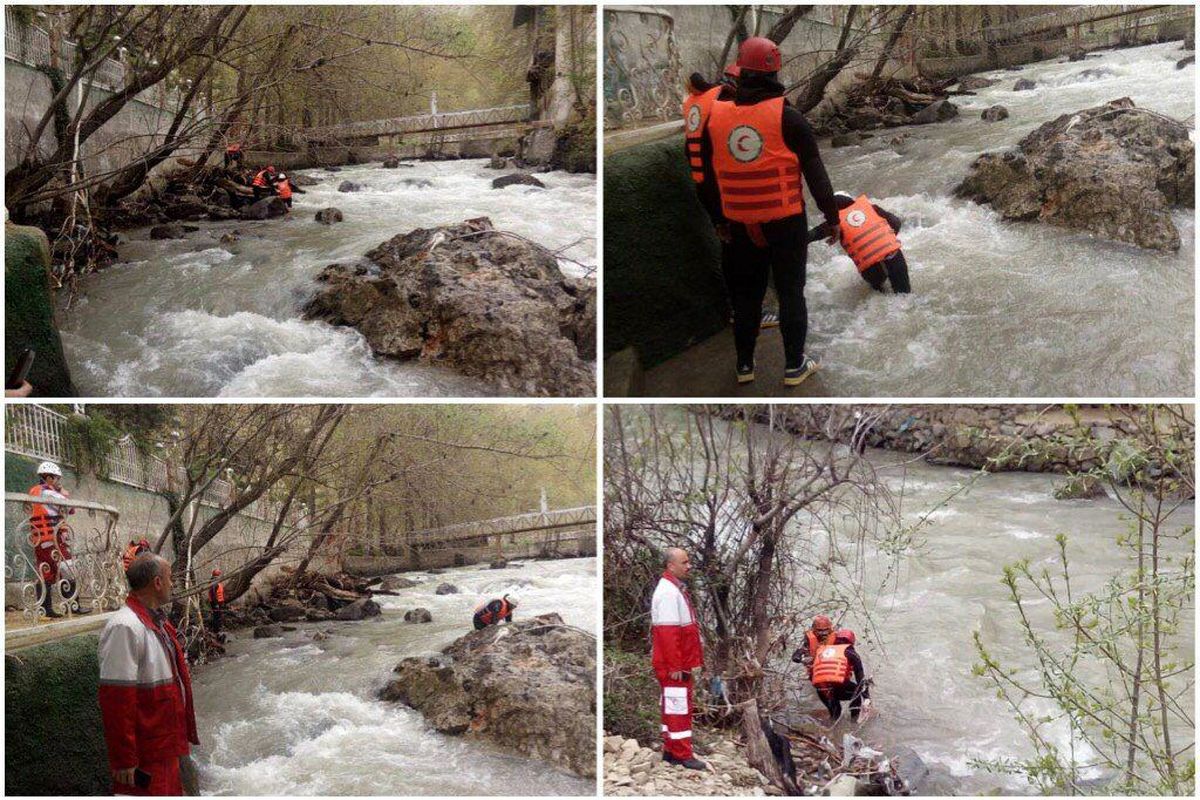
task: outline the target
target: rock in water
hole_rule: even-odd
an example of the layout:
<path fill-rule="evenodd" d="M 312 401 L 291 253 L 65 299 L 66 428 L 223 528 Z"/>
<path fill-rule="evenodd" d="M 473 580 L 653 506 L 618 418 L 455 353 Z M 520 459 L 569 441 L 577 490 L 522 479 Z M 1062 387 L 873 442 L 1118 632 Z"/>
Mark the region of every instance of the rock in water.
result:
<path fill-rule="evenodd" d="M 1009 115 L 1007 108 L 1001 105 L 994 105 L 983 111 L 981 117 L 984 121 L 991 122 L 999 121 L 1007 118 Z"/>
<path fill-rule="evenodd" d="M 1189 65 L 1195 63 L 1195 55 L 1193 54 L 1177 61 L 1175 65 L 1175 70 L 1180 70 Z"/>
<path fill-rule="evenodd" d="M 946 99 L 940 99 L 923 108 L 912 117 L 911 124 L 927 124 L 949 120 L 958 115 L 958 107 Z"/>
<path fill-rule="evenodd" d="M 254 629 L 253 636 L 254 639 L 281 637 L 284 633 L 282 625 L 277 624 L 259 626 Z"/>
<path fill-rule="evenodd" d="M 311 176 L 300 174 L 293 174 L 290 179 L 293 184 L 297 186 L 303 187 L 319 185 L 322 181 L 318 178 Z"/>
<path fill-rule="evenodd" d="M 342 621 L 356 621 L 381 614 L 381 607 L 370 598 L 361 598 L 343 607 L 336 612 L 335 619 Z"/>
<path fill-rule="evenodd" d="M 1036 88 L 1036 81 L 1023 78 L 1016 81 L 1013 87 L 1013 91 L 1028 91 Z"/>
<path fill-rule="evenodd" d="M 544 184 L 538 179 L 531 175 L 523 173 L 517 173 L 496 178 L 492 182 L 492 188 L 497 189 L 512 185 L 528 185 L 540 188 L 546 188 Z"/>
<path fill-rule="evenodd" d="M 509 566 L 509 562 L 505 558 L 501 557 L 490 562 L 489 569 L 504 569 Z"/>
<path fill-rule="evenodd" d="M 852 131 L 846 133 L 836 134 L 831 139 L 831 147 L 836 148 L 858 145 L 863 141 L 863 136 L 857 132 Z"/>
<path fill-rule="evenodd" d="M 402 359 L 419 358 L 483 379 L 503 393 L 540 396 L 580 396 L 593 394 L 596 327 L 596 291 L 593 282 L 563 276 L 553 253 L 538 245 L 498 233 L 486 217 L 453 225 L 417 230 L 394 237 L 365 255 L 369 263 L 331 264 L 317 276 L 318 291 L 304 309 L 305 317 L 358 328 L 376 354 Z"/>
<path fill-rule="evenodd" d="M 975 161 L 968 176 L 955 190 L 956 195 L 990 204 L 1006 219 L 1035 220 L 1090 231 L 1100 236 L 1155 250 L 1177 251 L 1181 240 L 1171 216 L 1172 207 L 1192 207 L 1195 179 L 1194 148 L 1186 125 L 1137 107 L 1127 97 L 1096 107 L 1063 115 L 1026 135 L 1015 150 L 984 154 Z"/>
<path fill-rule="evenodd" d="M 188 231 L 194 232 L 200 229 L 195 226 L 187 226 L 176 224 L 156 225 L 150 229 L 150 239 L 156 240 L 182 239 Z"/>
<path fill-rule="evenodd" d="M 329 207 L 316 212 L 314 219 L 322 224 L 331 225 L 344 220 L 344 216 L 342 211 L 334 207 Z"/>
<path fill-rule="evenodd" d="M 417 608 L 405 612 L 404 621 L 411 624 L 432 623 L 432 616 L 430 610 L 423 608 Z"/>
<path fill-rule="evenodd" d="M 361 191 L 363 185 L 350 181 L 344 181 L 338 185 L 337 192 L 348 193 Z"/>
<path fill-rule="evenodd" d="M 1090 475 L 1074 476 L 1066 482 L 1056 487 L 1053 492 L 1054 499 L 1061 500 L 1106 498 L 1107 494 L 1100 481 Z"/>
<path fill-rule="evenodd" d="M 382 168 L 393 169 L 399 168 L 400 162 L 398 158 L 386 158 L 382 163 Z"/>
<path fill-rule="evenodd" d="M 551 613 L 501 626 L 494 626 L 467 634 L 443 649 L 441 657 L 409 657 L 397 664 L 394 677 L 380 693 L 381 700 L 402 702 L 420 711 L 437 731 L 452 735 L 468 735 L 485 738 L 528 757 L 545 760 L 585 777 L 595 776 L 595 639 L 582 631 L 564 626 L 560 615 Z"/>
<path fill-rule="evenodd" d="M 288 212 L 288 206 L 282 198 L 275 196 L 259 199 L 250 206 L 239 211 L 241 218 L 249 220 L 263 220 L 282 216 Z"/>
<path fill-rule="evenodd" d="M 971 75 L 961 78 L 958 82 L 958 89 L 962 91 L 975 91 L 980 89 L 987 88 L 997 83 L 996 80 L 978 76 Z"/>
<path fill-rule="evenodd" d="M 502 157 L 498 155 L 493 155 L 488 164 L 488 168 L 498 170 L 508 168 L 508 159 Z"/>
<path fill-rule="evenodd" d="M 396 591 L 417 586 L 419 582 L 413 580 L 402 576 L 394 575 L 385 577 L 381 583 L 380 589 L 383 591 Z"/>
<path fill-rule="evenodd" d="M 435 595 L 446 595 L 459 593 L 459 589 L 454 585 L 447 583 L 443 583 L 438 586 L 435 591 Z"/>

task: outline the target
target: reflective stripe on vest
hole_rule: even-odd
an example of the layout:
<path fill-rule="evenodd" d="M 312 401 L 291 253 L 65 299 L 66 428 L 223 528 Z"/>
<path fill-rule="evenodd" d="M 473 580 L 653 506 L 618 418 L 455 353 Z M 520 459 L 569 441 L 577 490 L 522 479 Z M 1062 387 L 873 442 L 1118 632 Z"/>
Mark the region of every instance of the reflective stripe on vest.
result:
<path fill-rule="evenodd" d="M 853 260 L 857 268 L 861 272 L 901 249 L 901 244 L 888 222 L 876 212 L 867 196 L 861 194 L 851 205 L 839 210 L 839 228 L 841 243 L 845 251 Z"/>
<path fill-rule="evenodd" d="M 290 182 L 282 181 L 276 184 L 276 190 L 279 197 L 283 199 L 288 199 L 292 197 L 292 191 Z"/>
<path fill-rule="evenodd" d="M 268 171 L 262 170 L 253 177 L 252 185 L 255 186 L 266 188 L 268 185 L 266 177 Z"/>
<path fill-rule="evenodd" d="M 731 220 L 743 223 L 762 223 L 800 214 L 804 209 L 801 167 L 797 156 L 784 142 L 782 120 L 785 99 L 778 97 L 752 105 L 740 106 L 730 103 L 714 103 L 707 128 L 713 151 L 713 159 L 724 215 Z"/>
<path fill-rule="evenodd" d="M 683 117 L 685 124 L 685 147 L 692 178 L 697 183 L 702 183 L 704 179 L 703 164 L 701 157 L 701 143 L 711 110 L 719 95 L 722 87 L 719 85 L 702 93 L 688 94 L 683 103 Z"/>
<path fill-rule="evenodd" d="M 814 686 L 840 685 L 846 682 L 851 672 L 851 667 L 848 659 L 845 654 L 847 649 L 852 645 L 846 644 L 826 644 L 819 646 L 813 656 L 813 662 L 811 680 Z"/>

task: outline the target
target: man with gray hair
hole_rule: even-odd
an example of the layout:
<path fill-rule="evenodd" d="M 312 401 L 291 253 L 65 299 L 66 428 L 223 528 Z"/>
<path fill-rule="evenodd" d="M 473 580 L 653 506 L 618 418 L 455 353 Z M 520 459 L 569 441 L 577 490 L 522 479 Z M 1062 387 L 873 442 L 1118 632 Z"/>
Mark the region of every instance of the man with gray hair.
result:
<path fill-rule="evenodd" d="M 178 796 L 183 794 L 179 760 L 190 753 L 190 745 L 198 742 L 190 676 L 184 651 L 176 631 L 161 608 L 171 602 L 171 563 L 148 551 L 135 557 L 125 572 L 131 590 L 124 607 L 115 613 L 101 633 L 99 648 L 100 673 L 99 700 L 115 794 L 159 796 Z"/>
<path fill-rule="evenodd" d="M 651 604 L 652 664 L 661 688 L 660 704 L 662 717 L 663 757 L 667 763 L 697 770 L 706 770 L 707 764 L 693 756 L 691 722 L 693 707 L 693 683 L 692 670 L 703 666 L 703 654 L 699 626 L 690 597 L 683 582 L 690 570 L 689 553 L 675 546 L 666 551 L 666 568 L 654 591 Z"/>

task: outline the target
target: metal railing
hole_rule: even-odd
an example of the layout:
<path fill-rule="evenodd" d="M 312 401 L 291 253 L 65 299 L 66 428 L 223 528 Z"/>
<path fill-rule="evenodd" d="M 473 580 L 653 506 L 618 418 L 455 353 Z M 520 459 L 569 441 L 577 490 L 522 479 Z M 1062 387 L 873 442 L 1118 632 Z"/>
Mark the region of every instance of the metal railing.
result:
<path fill-rule="evenodd" d="M 75 467 L 66 436 L 68 417 L 38 404 L 11 404 L 5 407 L 5 451 L 52 462 Z M 182 468 L 176 468 L 173 473 L 167 462 L 157 456 L 143 454 L 128 437 L 117 442 L 105 459 L 103 474 L 106 479 L 158 493 L 186 484 Z M 226 506 L 234 495 L 234 485 L 219 478 L 209 486 L 200 500 L 201 505 L 218 508 Z M 260 519 L 273 518 L 278 506 L 263 496 L 243 510 L 242 514 Z"/>
<path fill-rule="evenodd" d="M 46 499 L 19 493 L 5 493 L 5 518 L 10 521 L 17 520 L 13 535 L 30 546 L 10 548 L 5 560 L 5 581 L 18 587 L 22 615 L 31 622 L 51 617 L 112 610 L 120 607 L 128 591 L 122 564 L 122 541 L 116 532 L 120 513 L 113 507 L 85 501 L 62 499 L 48 505 Z M 32 516 L 34 504 L 47 505 L 54 513 L 35 522 Z"/>
<path fill-rule="evenodd" d="M 313 128 L 305 132 L 309 139 L 333 139 L 391 135 L 481 127 L 527 121 L 530 116 L 529 104 L 521 104 L 482 109 L 381 119 Z"/>
<path fill-rule="evenodd" d="M 405 535 L 404 543 L 409 546 L 423 545 L 500 535 L 506 535 L 592 525 L 597 521 L 595 505 L 572 508 L 533 512 L 506 517 L 455 524 L 438 528 L 413 531 Z"/>
<path fill-rule="evenodd" d="M 605 7 L 604 85 L 605 127 L 620 127 L 650 121 L 667 121 L 679 117 L 683 96 L 682 69 L 679 49 L 675 40 L 674 18 L 664 10 L 642 6 L 626 8 Z M 628 31 L 615 23 L 619 16 L 637 17 L 637 24 L 631 24 Z"/>

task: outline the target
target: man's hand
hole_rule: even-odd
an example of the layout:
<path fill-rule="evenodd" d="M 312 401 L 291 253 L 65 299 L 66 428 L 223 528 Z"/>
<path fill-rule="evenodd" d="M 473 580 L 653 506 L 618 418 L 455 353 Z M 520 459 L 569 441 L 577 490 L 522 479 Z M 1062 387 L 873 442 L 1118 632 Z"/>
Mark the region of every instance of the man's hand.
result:
<path fill-rule="evenodd" d="M 137 765 L 126 769 L 116 770 L 112 771 L 115 783 L 131 786 L 134 785 L 135 777 L 135 773 L 137 769 Z"/>
<path fill-rule="evenodd" d="M 719 240 L 725 243 L 731 243 L 733 239 L 731 229 L 729 223 L 725 222 L 714 224 L 715 231 Z"/>

